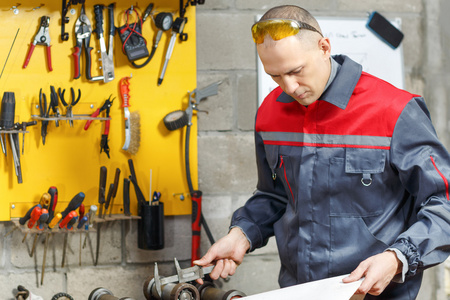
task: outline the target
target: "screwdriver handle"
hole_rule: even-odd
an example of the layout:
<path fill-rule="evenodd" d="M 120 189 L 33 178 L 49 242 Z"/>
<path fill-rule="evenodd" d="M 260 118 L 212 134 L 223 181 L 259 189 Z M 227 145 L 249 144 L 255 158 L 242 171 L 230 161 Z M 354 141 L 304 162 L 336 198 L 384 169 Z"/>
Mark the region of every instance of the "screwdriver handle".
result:
<path fill-rule="evenodd" d="M 76 222 L 78 218 L 78 216 L 73 217 L 71 220 L 70 219 L 66 226 L 66 229 L 71 230 L 72 230 L 74 225 Z"/>
<path fill-rule="evenodd" d="M 97 214 L 98 207 L 96 205 L 92 205 L 90 208 L 88 216 L 88 221 L 90 229 L 91 228 L 93 227 L 93 223 L 95 218 L 96 212 Z"/>
<path fill-rule="evenodd" d="M 129 190 L 130 186 L 130 181 L 128 178 L 124 178 L 123 183 L 123 206 L 124 214 L 125 216 L 129 216 L 131 215 L 130 210 L 130 194 Z"/>
<path fill-rule="evenodd" d="M 47 221 L 49 217 L 49 214 L 47 209 L 46 208 L 42 208 L 41 211 L 41 215 L 37 223 L 37 227 L 35 227 L 39 230 L 44 230 L 44 225 Z"/>
<path fill-rule="evenodd" d="M 48 223 L 52 222 L 54 215 L 54 214 L 58 199 L 58 191 L 56 187 L 53 186 L 49 188 L 48 193 L 51 197 L 50 204 L 48 210 L 49 212 L 49 216 Z"/>
<path fill-rule="evenodd" d="M 70 221 L 74 218 L 78 216 L 77 212 L 74 209 L 67 214 L 59 224 L 59 228 L 65 228 L 69 222 Z"/>
<path fill-rule="evenodd" d="M 80 220 L 77 226 L 78 229 L 81 229 L 85 223 L 87 223 L 88 218 L 89 217 L 85 216 L 81 218 L 80 219 Z"/>
<path fill-rule="evenodd" d="M 85 207 L 83 203 L 79 206 L 79 216 L 80 220 L 84 217 L 85 213 Z"/>
<path fill-rule="evenodd" d="M 48 209 L 51 202 L 51 195 L 48 193 L 44 193 L 41 197 L 39 204 L 40 204 L 42 208 L 44 208 Z"/>
<path fill-rule="evenodd" d="M 48 226 L 51 230 L 62 218 L 62 214 L 61 213 L 57 213 L 53 218 L 49 224 Z"/>
<path fill-rule="evenodd" d="M 85 194 L 82 192 L 80 192 L 72 198 L 65 210 L 60 214 L 62 214 L 62 218 L 65 219 L 65 218 L 70 212 L 75 210 L 79 208 L 83 201 L 85 197 Z"/>
<path fill-rule="evenodd" d="M 26 222 L 31 218 L 31 214 L 35 207 L 40 206 L 38 203 L 37 205 L 35 205 L 28 210 L 24 217 L 21 217 L 19 220 L 19 224 L 21 225 L 25 225 Z"/>
<path fill-rule="evenodd" d="M 27 225 L 29 229 L 33 228 L 33 227 L 36 223 L 40 217 L 42 213 L 42 209 L 41 209 L 40 205 L 37 205 L 33 210 L 31 213 L 30 218 Z"/>

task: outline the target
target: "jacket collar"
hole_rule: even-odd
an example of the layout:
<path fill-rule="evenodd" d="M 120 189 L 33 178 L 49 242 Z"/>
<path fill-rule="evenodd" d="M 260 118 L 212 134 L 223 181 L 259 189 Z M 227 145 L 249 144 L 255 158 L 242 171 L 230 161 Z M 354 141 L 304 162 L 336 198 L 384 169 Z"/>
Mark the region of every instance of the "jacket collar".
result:
<path fill-rule="evenodd" d="M 334 60 L 339 66 L 335 77 L 318 100 L 326 101 L 342 109 L 345 109 L 362 72 L 362 66 L 344 55 L 332 56 L 332 65 Z M 277 99 L 278 102 L 289 103 L 295 101 L 295 99 L 283 92 L 282 92 Z"/>

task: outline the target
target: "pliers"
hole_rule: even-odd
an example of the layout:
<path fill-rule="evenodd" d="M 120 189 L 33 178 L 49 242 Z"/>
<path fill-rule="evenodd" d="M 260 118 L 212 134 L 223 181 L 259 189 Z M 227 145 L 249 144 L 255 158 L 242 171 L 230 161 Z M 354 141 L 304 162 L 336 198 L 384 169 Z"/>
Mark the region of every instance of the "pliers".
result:
<path fill-rule="evenodd" d="M 23 68 L 26 68 L 31 58 L 33 52 L 36 45 L 44 45 L 46 46 L 47 58 L 47 64 L 49 71 L 52 71 L 51 54 L 51 50 L 49 30 L 49 25 L 50 17 L 46 16 L 42 16 L 41 19 L 40 23 L 40 27 L 38 33 L 35 35 L 33 43 L 30 46 L 26 59 L 24 63 Z"/>
<path fill-rule="evenodd" d="M 78 91 L 78 96 L 75 100 L 75 92 L 73 88 L 71 86 L 71 102 L 66 102 L 64 98 L 65 89 L 61 91 L 61 88 L 58 89 L 58 93 L 61 101 L 64 106 L 67 107 L 66 112 L 66 118 L 69 118 L 69 123 L 72 128 L 73 126 L 73 106 L 75 106 L 79 101 L 81 96 L 81 92 L 79 88 Z"/>
<path fill-rule="evenodd" d="M 108 143 L 108 138 L 110 126 L 110 109 L 115 98 L 111 99 L 111 94 L 109 98 L 105 100 L 104 104 L 99 108 L 89 117 L 94 118 L 95 118 L 103 111 L 105 111 L 106 117 L 108 118 L 105 122 L 104 132 L 103 132 L 100 145 L 100 153 L 105 152 L 107 155 L 109 159 L 110 157 L 109 153 L 110 149 Z M 91 119 L 86 122 L 84 129 L 88 130 L 89 127 L 93 120 Z"/>
<path fill-rule="evenodd" d="M 39 99 L 39 103 L 40 117 L 44 118 L 48 118 L 47 101 L 45 93 L 42 93 L 42 87 L 40 90 Z M 45 120 L 42 120 L 41 125 L 41 133 L 43 145 L 45 145 L 45 139 L 46 139 L 48 123 L 50 121 Z"/>
<path fill-rule="evenodd" d="M 74 64 L 75 70 L 74 79 L 78 79 L 80 76 L 80 64 L 81 50 L 84 44 L 85 55 L 86 69 L 86 77 L 88 80 L 92 80 L 91 71 L 91 51 L 93 48 L 89 46 L 92 29 L 91 23 L 85 13 L 85 7 L 83 2 L 81 10 L 80 15 L 75 24 L 75 35 L 77 40 L 73 55 L 75 59 Z"/>
<path fill-rule="evenodd" d="M 50 86 L 51 89 L 49 111 L 52 110 L 54 115 L 56 118 L 55 123 L 56 127 L 59 127 L 59 120 L 60 114 L 58 106 L 59 106 L 58 94 L 57 94 L 55 89 L 54 86 Z"/>

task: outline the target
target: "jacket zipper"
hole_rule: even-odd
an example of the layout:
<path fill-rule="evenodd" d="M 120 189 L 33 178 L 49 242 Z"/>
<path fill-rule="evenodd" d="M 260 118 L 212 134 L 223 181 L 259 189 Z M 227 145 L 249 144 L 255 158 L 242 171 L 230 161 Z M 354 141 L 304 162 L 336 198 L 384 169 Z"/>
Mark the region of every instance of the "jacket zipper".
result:
<path fill-rule="evenodd" d="M 284 163 L 283 157 L 284 156 L 280 155 L 280 164 L 279 168 L 283 168 L 284 175 L 285 179 L 286 182 L 292 197 L 293 202 L 295 205 L 295 199 L 290 185 L 287 177 L 285 164 Z"/>
<path fill-rule="evenodd" d="M 434 167 L 443 180 L 446 188 L 446 197 L 448 202 L 450 200 L 449 193 L 449 185 L 448 181 L 445 176 L 441 173 L 439 169 L 438 169 L 434 159 L 431 155 L 430 158 L 432 162 Z"/>

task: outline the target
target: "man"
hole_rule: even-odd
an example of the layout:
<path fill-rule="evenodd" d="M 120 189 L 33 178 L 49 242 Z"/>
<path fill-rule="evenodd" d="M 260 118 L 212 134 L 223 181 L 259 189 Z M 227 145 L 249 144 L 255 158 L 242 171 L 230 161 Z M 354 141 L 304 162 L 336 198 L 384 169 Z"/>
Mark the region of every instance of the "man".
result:
<path fill-rule="evenodd" d="M 330 40 L 323 36 L 316 20 L 305 10 L 296 6 L 289 5 L 272 8 L 252 28 L 253 38 L 265 70 L 279 86 L 267 96 L 257 113 L 255 129 L 255 139 L 258 173 L 257 191 L 233 216 L 229 233 L 210 248 L 204 257 L 194 263 L 203 266 L 215 263 L 212 279 L 233 275 L 247 252 L 265 245 L 271 235 L 276 237 L 281 263 L 279 282 L 282 287 L 349 273 L 343 282 L 351 282 L 364 278 L 356 294 L 367 294 L 366 299 L 415 299 L 419 291 L 423 270 L 442 262 L 447 258 L 450 248 L 450 204 L 449 200 L 450 156 L 437 137 L 423 98 L 399 89 L 362 71 L 361 66 L 345 56 L 330 56 Z"/>

